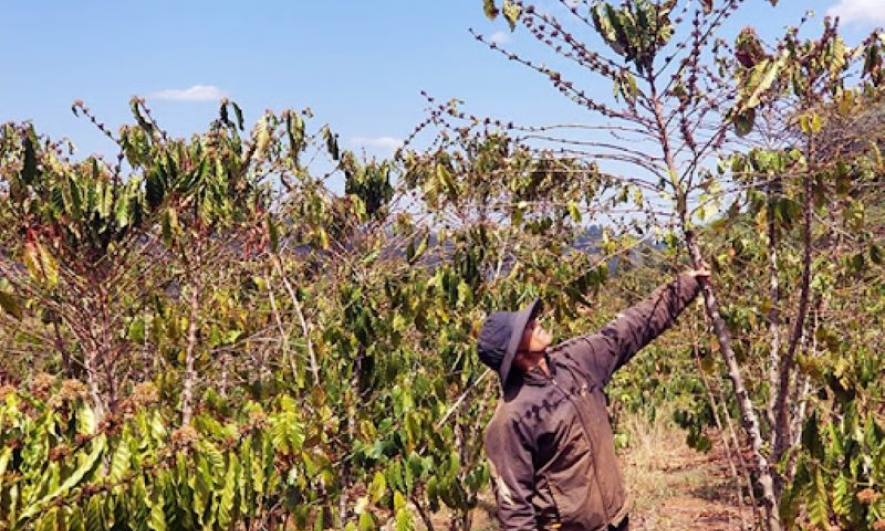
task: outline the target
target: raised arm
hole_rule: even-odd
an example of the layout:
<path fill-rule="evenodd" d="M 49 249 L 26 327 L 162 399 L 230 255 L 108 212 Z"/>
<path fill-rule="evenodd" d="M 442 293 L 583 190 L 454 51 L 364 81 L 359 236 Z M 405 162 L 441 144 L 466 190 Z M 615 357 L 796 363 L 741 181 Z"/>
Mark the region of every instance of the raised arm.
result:
<path fill-rule="evenodd" d="M 631 359 L 641 349 L 674 324 L 677 317 L 684 309 L 699 293 L 700 285 L 697 277 L 710 275 L 705 269 L 681 274 L 673 281 L 657 289 L 646 299 L 624 312 L 596 333 L 571 340 L 564 344 L 567 355 L 575 362 L 583 366 L 598 378 L 603 385 L 607 384 L 614 373 Z"/>

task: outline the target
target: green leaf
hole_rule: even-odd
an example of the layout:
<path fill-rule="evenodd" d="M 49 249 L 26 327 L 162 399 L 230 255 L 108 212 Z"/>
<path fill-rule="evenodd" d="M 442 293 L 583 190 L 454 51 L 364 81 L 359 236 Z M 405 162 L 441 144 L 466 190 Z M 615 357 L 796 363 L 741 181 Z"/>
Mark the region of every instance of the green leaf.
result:
<path fill-rule="evenodd" d="M 165 209 L 162 220 L 162 234 L 164 241 L 167 246 L 171 246 L 176 236 L 179 232 L 179 228 L 177 212 L 174 208 L 170 207 Z"/>
<path fill-rule="evenodd" d="M 236 492 L 237 480 L 239 465 L 237 458 L 235 454 L 231 454 L 226 475 L 224 481 L 224 486 L 221 493 L 218 505 L 217 518 L 220 528 L 227 529 L 232 524 L 233 520 L 234 500 Z"/>
<path fill-rule="evenodd" d="M 806 463 L 801 456 L 793 480 L 790 484 L 786 485 L 778 507 L 778 513 L 781 519 L 786 524 L 787 529 L 791 529 L 798 515 L 800 504 L 800 493 L 804 492 L 810 479 Z"/>
<path fill-rule="evenodd" d="M 109 217 L 112 211 L 113 205 L 114 185 L 109 182 L 100 186 L 97 183 L 98 197 L 98 212 L 101 218 L 105 219 Z"/>
<path fill-rule="evenodd" d="M 240 131 L 244 130 L 245 124 L 242 110 L 236 102 L 231 101 L 230 103 L 234 111 L 237 122 L 237 126 Z"/>
<path fill-rule="evenodd" d="M 854 498 L 851 486 L 851 482 L 845 474 L 839 474 L 834 480 L 832 489 L 833 495 L 833 510 L 838 516 L 845 517 L 849 516 Z"/>
<path fill-rule="evenodd" d="M 299 167 L 299 155 L 305 146 L 304 140 L 305 132 L 305 123 L 302 117 L 297 112 L 288 112 L 286 115 L 286 129 L 289 141 L 290 155 L 296 167 Z"/>
<path fill-rule="evenodd" d="M 113 483 L 120 482 L 130 467 L 132 454 L 125 437 L 121 441 L 112 459 L 110 469 L 109 480 Z"/>
<path fill-rule="evenodd" d="M 410 264 L 414 264 L 417 260 L 421 258 L 428 248 L 430 233 L 423 233 L 420 237 L 411 241 L 406 250 L 406 256 L 407 260 Z"/>
<path fill-rule="evenodd" d="M 806 135 L 811 135 L 819 133 L 822 129 L 822 121 L 820 115 L 815 112 L 808 112 L 810 113 L 805 113 L 800 116 L 800 128 Z"/>
<path fill-rule="evenodd" d="M 594 4 L 591 10 L 591 14 L 596 30 L 605 41 L 618 55 L 626 55 L 626 43 L 620 41 L 622 27 L 619 20 L 619 13 L 614 7 L 605 2 L 599 2 Z"/>
<path fill-rule="evenodd" d="M 808 505 L 810 522 L 823 529 L 830 529 L 829 522 L 829 503 L 826 484 L 820 467 L 817 467 L 813 474 L 813 479 L 809 495 Z"/>
<path fill-rule="evenodd" d="M 581 213 L 576 202 L 570 201 L 568 204 L 568 208 L 569 214 L 572 219 L 575 223 L 581 223 L 582 219 Z"/>
<path fill-rule="evenodd" d="M 401 493 L 397 491 L 394 496 L 395 500 L 395 531 L 412 531 L 414 527 L 413 524 L 412 516 L 409 510 L 405 499 Z"/>
<path fill-rule="evenodd" d="M 166 425 L 160 412 L 155 410 L 151 416 L 150 427 L 150 431 L 153 438 L 158 441 L 164 441 L 167 432 Z"/>
<path fill-rule="evenodd" d="M 821 437 L 819 429 L 819 417 L 815 410 L 807 419 L 803 428 L 801 438 L 803 448 L 815 459 L 822 460 L 824 456 L 824 447 L 821 441 Z"/>
<path fill-rule="evenodd" d="M 19 524 L 23 524 L 32 518 L 40 514 L 46 507 L 51 502 L 57 498 L 64 495 L 72 488 L 79 485 L 85 476 L 93 470 L 106 448 L 106 439 L 104 434 L 95 438 L 92 442 L 92 450 L 86 457 L 82 459 L 79 465 L 66 479 L 60 486 L 45 496 L 22 512 L 18 519 Z"/>
<path fill-rule="evenodd" d="M 871 261 L 877 265 L 882 265 L 885 254 L 880 246 L 875 244 L 871 244 L 869 251 Z M 2 299 L 0 299 L 0 304 L 2 304 Z"/>
<path fill-rule="evenodd" d="M 457 307 L 469 307 L 473 302 L 473 291 L 469 284 L 463 281 L 459 282 L 457 289 Z"/>
<path fill-rule="evenodd" d="M 148 516 L 147 527 L 153 531 L 166 531 L 167 525 L 165 510 L 165 500 L 162 493 L 158 492 L 155 498 L 149 499 L 148 503 L 150 508 L 150 512 Z M 156 488 L 159 490 L 159 486 Z"/>
<path fill-rule="evenodd" d="M 152 123 L 144 117 L 141 111 L 141 103 L 139 98 L 133 97 L 130 101 L 130 109 L 139 127 L 144 130 L 147 134 L 152 135 L 154 134 L 154 127 Z"/>
<path fill-rule="evenodd" d="M 784 63 L 783 57 L 775 61 L 768 59 L 762 61 L 751 70 L 742 91 L 745 96 L 739 107 L 742 113 L 755 108 L 761 103 L 761 98 L 772 86 L 777 77 Z"/>
<path fill-rule="evenodd" d="M 16 297 L 12 294 L 2 290 L 0 290 L 0 308 L 20 321 L 23 317 L 23 311 Z"/>
<path fill-rule="evenodd" d="M 35 531 L 59 531 L 60 529 L 58 520 L 59 514 L 59 508 L 55 507 L 50 509 L 40 517 L 35 527 Z"/>
<path fill-rule="evenodd" d="M 616 91 L 622 95 L 626 101 L 632 103 L 636 101 L 639 91 L 635 78 L 630 72 L 626 71 L 617 77 L 616 86 Z"/>
<path fill-rule="evenodd" d="M 161 204 L 165 199 L 167 191 L 166 173 L 162 164 L 157 164 L 153 170 L 149 172 L 145 180 L 145 193 L 149 208 L 155 208 Z"/>
<path fill-rule="evenodd" d="M 377 525 L 372 514 L 367 510 L 360 514 L 358 526 L 359 531 L 373 531 L 377 529 Z"/>
<path fill-rule="evenodd" d="M 206 522 L 206 510 L 211 502 L 212 496 L 212 489 L 214 476 L 208 460 L 201 455 L 197 460 L 197 466 L 193 473 L 188 480 L 188 484 L 193 491 L 193 507 L 199 522 L 205 526 Z M 215 519 L 210 517 L 210 521 Z"/>
<path fill-rule="evenodd" d="M 77 433 L 83 435 L 91 435 L 95 433 L 97 428 L 97 423 L 94 411 L 92 409 L 88 404 L 82 404 L 76 413 L 76 425 Z"/>
<path fill-rule="evenodd" d="M 6 471 L 12 456 L 13 451 L 13 447 L 6 446 L 0 454 L 0 487 L 2 487 L 2 480 Z"/>
<path fill-rule="evenodd" d="M 840 115 L 845 116 L 849 116 L 855 105 L 855 92 L 851 89 L 843 89 L 837 98 L 837 108 Z"/>
<path fill-rule="evenodd" d="M 97 497 L 92 497 L 89 501 L 86 510 L 86 516 L 85 527 L 86 531 L 104 531 L 106 527 L 105 524 L 104 510 L 101 498 Z"/>
<path fill-rule="evenodd" d="M 378 504 L 387 492 L 387 482 L 385 476 L 380 472 L 376 472 L 368 490 L 368 494 L 369 494 L 373 503 Z"/>
<path fill-rule="evenodd" d="M 114 216 L 116 224 L 120 228 L 126 227 L 129 223 L 130 219 L 130 202 L 127 194 L 123 194 L 118 199 L 114 211 L 115 216 Z"/>

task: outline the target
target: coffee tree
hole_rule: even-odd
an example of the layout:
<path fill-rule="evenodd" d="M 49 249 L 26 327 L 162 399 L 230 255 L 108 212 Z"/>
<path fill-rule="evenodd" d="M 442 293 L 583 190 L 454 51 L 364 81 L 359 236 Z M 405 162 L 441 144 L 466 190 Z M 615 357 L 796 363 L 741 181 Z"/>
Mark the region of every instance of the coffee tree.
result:
<path fill-rule="evenodd" d="M 4 397 L 0 519 L 10 529 L 129 529 L 268 527 L 373 529 L 389 521 L 400 529 L 438 526 L 443 509 L 451 528 L 466 529 L 489 476 L 477 434 L 489 417 L 494 382 L 475 360 L 473 338 L 486 312 L 544 295 L 556 315 L 574 315 L 573 304 L 605 279 L 605 263 L 577 250 L 585 222 L 608 186 L 595 167 L 553 156 L 539 158 L 503 135 L 457 137 L 430 150 L 405 152 L 401 161 L 363 161 L 340 147 L 328 126 L 309 132 L 310 110 L 263 115 L 247 137 L 238 107 L 226 101 L 208 131 L 185 140 L 170 137 L 153 119 L 143 100 L 133 100 L 134 123 L 113 134 L 80 103 L 75 108 L 118 142 L 121 156 L 112 164 L 71 161 L 28 126 L 4 127 L 4 190 L 11 200 L 4 211 L 4 339 L 40 370 L 65 376 L 64 382 L 12 362 L 4 366 Z M 82 189 L 101 188 L 113 208 L 92 202 L 79 224 L 73 222 Z M 344 180 L 345 196 L 334 195 L 326 185 L 331 177 Z M 324 157 L 322 174 L 302 161 Z M 84 298 L 106 303 L 104 310 L 81 306 Z M 114 357 L 87 350 L 95 342 Z M 71 174 L 80 179 L 71 197 Z"/>
<path fill-rule="evenodd" d="M 114 159 L 73 157 L 67 144 L 46 138 L 31 124 L 4 124 L 0 130 L 0 332 L 5 350 L 0 367 L 0 490 L 0 529 L 434 529 L 468 529 L 489 479 L 479 437 L 498 393 L 495 378 L 475 359 L 474 338 L 487 312 L 544 298 L 554 334 L 565 338 L 597 327 L 703 252 L 716 271 L 716 287 L 705 287 L 707 319 L 688 311 L 680 332 L 666 336 L 618 377 L 612 389 L 613 410 L 655 408 L 673 402 L 694 446 L 709 447 L 708 424 L 719 426 L 739 484 L 766 526 L 872 529 L 882 525 L 882 283 L 881 38 L 848 49 L 833 22 L 814 40 L 792 31 L 770 46 L 748 29 L 727 43 L 721 29 L 742 2 L 564 2 L 551 14 L 529 3 L 485 1 L 485 11 L 534 36 L 563 61 L 554 68 L 489 43 L 492 49 L 538 72 L 602 123 L 525 126 L 468 114 L 455 102 L 430 101 L 430 115 L 392 160 L 366 160 L 341 148 L 331 127 L 314 125 L 310 109 L 263 114 L 247 130 L 240 107 L 226 100 L 207 130 L 185 139 L 169 136 L 140 98 L 132 101 L 133 123 L 112 132 L 79 101 L 73 108 L 119 146 Z M 614 97 L 591 96 L 576 80 L 588 72 L 612 84 Z"/>
<path fill-rule="evenodd" d="M 767 228 L 759 235 L 768 239 L 769 272 L 767 357 L 740 362 L 736 347 L 753 331 L 735 320 L 729 300 L 724 302 L 709 284 L 704 287 L 704 298 L 717 345 L 753 459 L 753 469 L 770 530 L 780 528 L 778 509 L 782 486 L 792 478 L 792 466 L 779 464 L 787 450 L 796 446 L 795 421 L 803 417 L 794 371 L 797 352 L 812 333 L 807 319 L 813 304 L 812 287 L 816 282 L 814 233 L 832 228 L 832 224 L 815 228 L 815 211 L 823 206 L 829 183 L 820 183 L 837 163 L 849 168 L 853 161 L 840 159 L 838 148 L 823 152 L 820 139 L 826 107 L 849 112 L 862 97 L 875 97 L 880 85 L 881 41 L 876 33 L 855 48 L 846 47 L 835 24 L 828 20 L 819 39 L 803 40 L 795 28 L 773 46 L 766 46 L 750 27 L 736 36 L 733 46 L 725 40 L 722 28 L 744 2 L 628 1 L 618 6 L 602 1 L 561 2 L 549 12 L 531 2 L 483 2 L 488 17 L 503 16 L 513 31 L 519 27 L 535 38 L 562 66 L 551 66 L 490 41 L 474 32 L 476 38 L 507 58 L 535 71 L 599 122 L 526 126 L 496 119 L 490 122 L 536 145 L 605 165 L 602 169 L 623 191 L 613 197 L 633 205 L 632 226 L 644 212 L 645 228 L 664 225 L 673 237 L 681 233 L 687 254 L 696 266 L 702 259 L 697 235 L 718 211 L 728 216 L 718 226 L 723 231 L 749 208 L 758 213 L 759 197 L 768 194 Z M 777 237 L 788 226 L 801 233 L 801 267 L 785 269 Z M 487 121 L 450 106 L 438 106 L 435 112 L 469 125 Z M 613 98 L 601 97 L 580 83 L 590 74 L 613 87 Z M 843 180 L 864 188 L 868 183 L 843 170 Z M 745 151 L 742 146 L 754 142 L 777 149 Z M 722 160 L 739 162 L 718 172 L 709 170 Z M 783 284 L 795 286 L 796 297 L 783 297 Z M 768 377 L 754 385 L 759 364 Z M 816 524 L 830 516 L 819 513 Z M 586 38 L 588 28 L 597 38 Z"/>

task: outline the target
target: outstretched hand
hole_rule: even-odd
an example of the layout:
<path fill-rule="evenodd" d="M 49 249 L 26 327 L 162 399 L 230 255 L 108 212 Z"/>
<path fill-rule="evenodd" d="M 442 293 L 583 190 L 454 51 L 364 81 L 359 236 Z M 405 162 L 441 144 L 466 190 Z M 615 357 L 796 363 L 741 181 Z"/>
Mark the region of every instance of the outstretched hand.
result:
<path fill-rule="evenodd" d="M 692 269 L 688 271 L 688 274 L 694 278 L 708 280 L 711 275 L 711 271 L 709 265 L 702 261 L 698 268 Z"/>

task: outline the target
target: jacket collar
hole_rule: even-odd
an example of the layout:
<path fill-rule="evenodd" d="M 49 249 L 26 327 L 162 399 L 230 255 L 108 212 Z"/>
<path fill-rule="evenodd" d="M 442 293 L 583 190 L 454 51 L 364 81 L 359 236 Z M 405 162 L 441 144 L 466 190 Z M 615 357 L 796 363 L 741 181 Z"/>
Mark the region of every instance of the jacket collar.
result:
<path fill-rule="evenodd" d="M 520 394 L 520 390 L 524 387 L 543 387 L 551 384 L 556 374 L 556 364 L 552 362 L 548 352 L 545 357 L 550 375 L 546 375 L 539 367 L 535 367 L 527 373 L 522 373 L 519 371 L 512 372 L 506 386 L 504 386 L 502 399 L 506 402 L 509 402 L 513 400 Z"/>
<path fill-rule="evenodd" d="M 556 371 L 555 364 L 551 363 L 551 360 L 548 354 L 545 354 L 545 359 L 550 375 L 545 374 L 539 365 L 535 367 L 526 373 L 522 374 L 522 382 L 524 385 L 535 386 L 545 386 L 550 384 L 553 377 L 555 377 Z"/>

